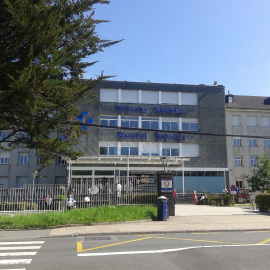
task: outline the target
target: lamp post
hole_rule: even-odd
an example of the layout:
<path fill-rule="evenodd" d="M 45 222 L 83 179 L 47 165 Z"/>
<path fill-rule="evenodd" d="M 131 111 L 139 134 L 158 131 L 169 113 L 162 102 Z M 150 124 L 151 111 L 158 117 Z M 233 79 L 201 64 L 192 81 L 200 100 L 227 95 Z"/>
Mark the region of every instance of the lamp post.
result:
<path fill-rule="evenodd" d="M 165 169 L 168 165 L 168 157 L 161 157 L 160 159 L 164 168 L 164 172 L 165 171 L 167 170 Z"/>
<path fill-rule="evenodd" d="M 33 208 L 33 203 L 34 191 L 34 187 L 35 179 L 37 175 L 38 171 L 32 171 L 33 180 L 32 195 L 32 206 Z"/>

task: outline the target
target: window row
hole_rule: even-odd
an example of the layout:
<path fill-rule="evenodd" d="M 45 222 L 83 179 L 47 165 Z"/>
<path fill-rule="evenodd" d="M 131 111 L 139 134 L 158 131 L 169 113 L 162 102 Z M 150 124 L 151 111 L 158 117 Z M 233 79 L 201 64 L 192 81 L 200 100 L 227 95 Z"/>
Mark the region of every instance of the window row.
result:
<path fill-rule="evenodd" d="M 29 163 L 29 153 L 19 153 L 18 156 L 18 164 L 21 165 L 28 165 Z M 10 164 L 10 152 L 0 152 L 0 164 Z M 66 165 L 66 160 L 65 160 L 60 156 L 58 156 L 56 160 L 56 164 L 59 165 Z M 41 164 L 40 159 L 38 156 L 37 160 L 37 164 Z"/>
<path fill-rule="evenodd" d="M 185 131 L 198 131 L 198 118 L 184 118 L 178 117 L 180 118 L 158 117 L 140 117 L 142 116 L 134 117 L 122 116 L 118 116 L 100 116 L 100 125 L 110 127 L 115 127 L 136 128 L 148 129 L 157 130 L 167 130 L 176 131 L 180 130 Z"/>
<path fill-rule="evenodd" d="M 100 89 L 100 102 L 128 103 L 147 104 L 160 104 L 183 105 L 198 105 L 198 94 L 196 93 L 179 92 L 159 91 L 132 90 L 112 89 Z"/>
<path fill-rule="evenodd" d="M 270 117 L 268 116 L 247 116 L 247 126 L 251 126 L 249 127 L 255 126 L 253 127 L 259 126 L 266 127 L 270 127 Z M 232 118 L 232 125 L 235 126 L 241 126 L 241 116 L 239 115 L 233 115 Z"/>
<path fill-rule="evenodd" d="M 233 146 L 239 146 L 243 145 L 241 143 L 241 138 L 239 137 L 234 137 L 233 140 Z M 247 144 L 251 147 L 257 146 L 257 143 L 255 138 L 249 138 L 248 141 L 249 139 L 249 144 Z M 270 147 L 270 139 L 264 139 L 264 146 L 266 147 Z"/>
<path fill-rule="evenodd" d="M 242 167 L 243 165 L 243 160 L 242 156 L 235 156 L 234 159 L 234 166 L 237 167 Z M 249 163 L 250 167 L 256 167 L 257 165 L 257 157 L 255 156 L 249 156 Z"/>
<path fill-rule="evenodd" d="M 2 140 L 9 141 L 11 140 L 10 133 L 11 135 L 10 131 L 1 131 L 0 134 L 0 139 Z M 29 134 L 25 132 L 20 132 L 14 135 L 17 137 L 20 138 L 24 139 L 22 138 L 29 138 Z"/>
<path fill-rule="evenodd" d="M 119 155 L 144 156 L 161 156 L 194 157 L 199 157 L 199 144 L 193 144 L 171 143 L 154 143 L 140 142 L 136 143 L 122 142 L 107 142 L 103 141 L 105 142 L 100 142 L 100 155 L 106 155 L 115 156 Z"/>

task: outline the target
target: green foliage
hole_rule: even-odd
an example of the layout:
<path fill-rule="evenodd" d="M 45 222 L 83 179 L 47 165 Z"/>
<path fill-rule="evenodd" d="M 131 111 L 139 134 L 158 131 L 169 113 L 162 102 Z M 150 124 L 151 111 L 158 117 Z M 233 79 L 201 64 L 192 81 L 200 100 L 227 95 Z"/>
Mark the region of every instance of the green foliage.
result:
<path fill-rule="evenodd" d="M 125 194 L 123 197 L 125 201 L 131 204 L 149 204 L 149 202 L 153 204 L 156 204 L 157 202 L 157 193 L 149 193 L 135 194 L 131 193 L 129 194 Z"/>
<path fill-rule="evenodd" d="M 54 197 L 54 201 L 57 202 L 61 202 L 59 201 L 63 202 L 66 201 L 67 197 L 66 195 L 57 195 Z"/>
<path fill-rule="evenodd" d="M 234 205 L 233 196 L 232 194 L 223 194 L 223 202 L 224 206 L 232 206 Z"/>
<path fill-rule="evenodd" d="M 252 191 L 262 191 L 260 192 L 268 191 L 270 188 L 270 156 L 266 153 L 261 157 L 259 156 L 257 157 L 258 161 L 258 167 L 254 169 L 253 168 L 252 174 L 251 176 L 247 175 L 244 175 L 244 178 L 246 178 Z"/>
<path fill-rule="evenodd" d="M 207 196 L 206 204 L 208 205 L 212 205 L 216 203 L 217 202 L 221 202 L 221 206 L 234 206 L 233 195 L 231 194 L 221 194 L 223 195 L 215 194 L 217 195 Z"/>
<path fill-rule="evenodd" d="M 14 211 L 31 210 L 37 210 L 38 208 L 38 207 L 37 203 L 33 202 L 28 203 L 24 202 L 1 202 L 0 205 L 0 211 Z"/>
<path fill-rule="evenodd" d="M 0 36 L 1 36 L 0 49 L 0 130 L 7 130 L 11 132 L 10 137 L 1 139 L 0 144 L 11 138 L 10 147 L 21 146 L 36 149 L 39 157 L 44 166 L 50 164 L 52 159 L 60 155 L 74 158 L 81 153 L 70 150 L 69 146 L 73 144 L 82 131 L 80 126 L 76 121 L 76 116 L 79 112 L 76 106 L 79 99 L 87 94 L 93 98 L 89 91 L 105 78 L 102 74 L 98 77 L 87 80 L 80 79 L 86 69 L 96 62 L 84 62 L 86 58 L 118 42 L 114 42 L 101 39 L 95 31 L 96 25 L 107 21 L 94 19 L 94 4 L 109 4 L 107 0 L 78 0 L 74 1 L 66 0 L 0 0 L 1 19 Z M 67 140 L 63 141 L 58 137 L 59 133 L 65 136 Z M 29 136 L 24 137 L 20 136 L 20 132 L 26 132 Z"/>
<path fill-rule="evenodd" d="M 93 223 L 112 222 L 129 221 L 151 219 L 155 218 L 157 215 L 157 210 L 155 206 L 147 205 L 145 206 L 125 206 L 113 207 L 107 206 L 94 208 L 78 209 L 74 209 L 69 211 L 63 212 L 50 212 L 35 214 L 22 215 L 12 216 L 14 217 L 6 216 L 0 216 L 0 229 L 36 229 L 47 228 L 53 226 L 65 225 L 72 224 L 84 224 Z"/>
<path fill-rule="evenodd" d="M 269 193 L 267 194 L 260 194 L 256 195 L 256 199 L 255 201 L 260 212 L 269 212 L 270 208 L 270 195 Z"/>

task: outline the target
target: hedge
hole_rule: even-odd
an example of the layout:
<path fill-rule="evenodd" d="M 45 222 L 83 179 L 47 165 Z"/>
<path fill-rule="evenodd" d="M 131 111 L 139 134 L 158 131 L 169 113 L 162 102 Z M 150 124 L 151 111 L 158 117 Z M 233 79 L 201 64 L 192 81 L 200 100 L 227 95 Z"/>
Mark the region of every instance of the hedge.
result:
<path fill-rule="evenodd" d="M 260 194 L 256 195 L 256 199 L 255 200 L 257 207 L 258 208 L 260 212 L 269 212 L 270 208 L 270 193 L 265 193 L 267 194 Z"/>

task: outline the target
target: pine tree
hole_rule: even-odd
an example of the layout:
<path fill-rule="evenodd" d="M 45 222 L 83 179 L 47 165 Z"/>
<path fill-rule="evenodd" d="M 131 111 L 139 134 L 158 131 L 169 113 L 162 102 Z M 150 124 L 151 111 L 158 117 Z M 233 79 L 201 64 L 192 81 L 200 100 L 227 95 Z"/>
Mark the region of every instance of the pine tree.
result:
<path fill-rule="evenodd" d="M 96 25 L 107 21 L 94 19 L 94 4 L 110 4 L 105 0 L 1 0 L 0 5 L 1 14 L 0 19 L 0 124 L 0 131 L 9 131 L 11 135 L 0 137 L 1 148 L 21 146 L 35 149 L 44 166 L 50 164 L 52 159 L 59 155 L 64 155 L 73 158 L 80 153 L 72 151 L 69 147 L 77 136 L 81 134 L 81 126 L 73 124 L 76 119 L 77 110 L 76 104 L 79 99 L 90 93 L 91 89 L 105 77 L 101 73 L 98 77 L 87 80 L 80 79 L 86 68 L 96 63 L 94 62 L 84 62 L 83 59 L 101 51 L 107 47 L 113 45 L 119 41 L 102 40 L 95 31 Z M 63 141 L 58 138 L 57 132 L 65 136 L 68 140 Z M 22 132 L 29 135 L 22 137 Z M 9 140 L 9 144 L 4 143 Z"/>

